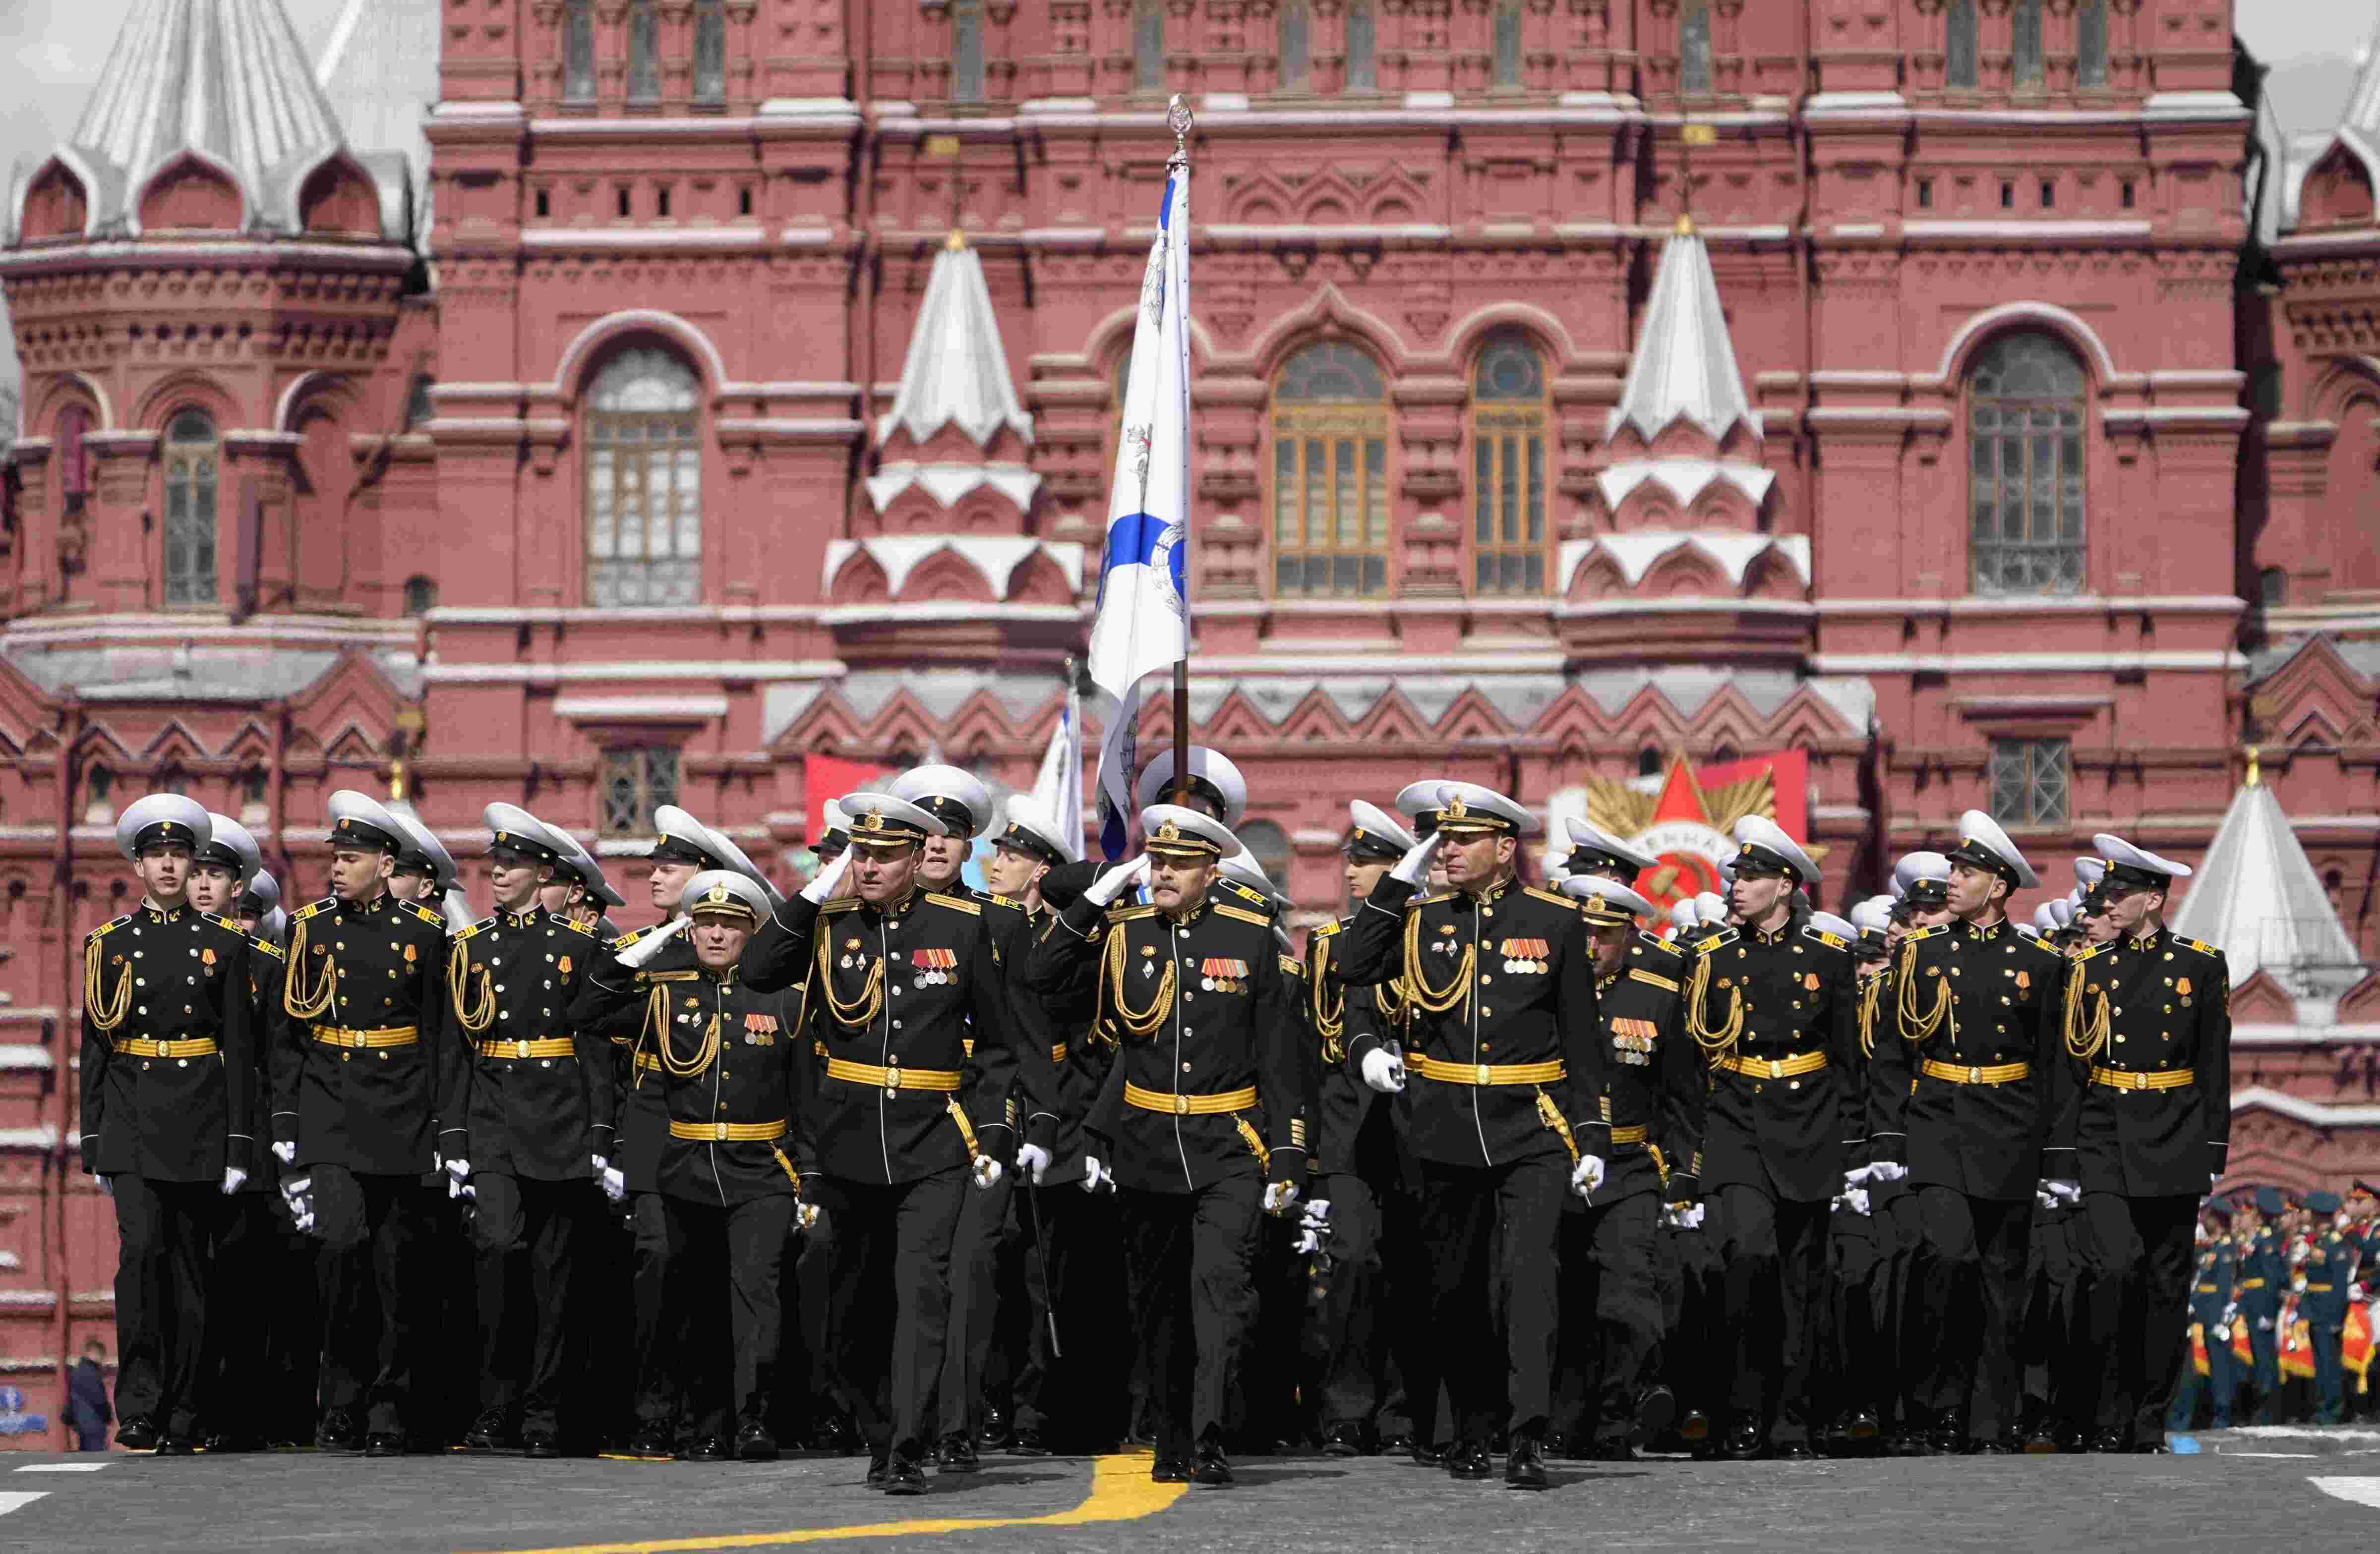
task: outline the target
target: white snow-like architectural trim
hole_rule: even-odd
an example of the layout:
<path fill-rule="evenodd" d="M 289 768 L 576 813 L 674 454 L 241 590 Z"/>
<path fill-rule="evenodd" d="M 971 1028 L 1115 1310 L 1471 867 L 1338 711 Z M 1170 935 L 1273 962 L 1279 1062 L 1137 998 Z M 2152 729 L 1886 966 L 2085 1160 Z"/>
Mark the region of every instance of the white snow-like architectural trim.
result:
<path fill-rule="evenodd" d="M 1581 569 L 1597 553 L 1610 557 L 1630 587 L 1637 586 L 1658 563 L 1678 551 L 1691 549 L 1707 557 L 1721 569 L 1734 587 L 1742 588 L 1755 562 L 1771 552 L 1785 558 L 1805 588 L 1811 581 L 1809 539 L 1801 535 L 1778 536 L 1733 530 L 1665 531 L 1637 530 L 1562 542 L 1558 551 L 1557 570 L 1565 589 L 1574 583 Z"/>
<path fill-rule="evenodd" d="M 1724 482 L 1739 492 L 1756 507 L 1765 500 L 1775 480 L 1774 472 L 1765 467 L 1738 461 L 1693 458 L 1623 461 L 1597 474 L 1597 480 L 1608 508 L 1616 510 L 1623 500 L 1649 480 L 1658 484 L 1682 506 L 1690 506 L 1714 483 Z"/>
<path fill-rule="evenodd" d="M 821 589 L 831 595 L 834 577 L 855 553 L 865 553 L 885 573 L 888 592 L 897 598 L 914 569 L 931 557 L 946 551 L 960 556 L 988 582 L 995 599 L 1007 599 L 1017 569 L 1035 554 L 1046 555 L 1061 568 L 1072 590 L 1080 593 L 1085 558 L 1080 543 L 1012 536 L 884 535 L 831 540 L 823 560 Z"/>
<path fill-rule="evenodd" d="M 1003 426 L 1029 445 L 1033 435 L 1031 416 L 1024 409 L 1014 388 L 979 256 L 956 232 L 935 258 L 891 412 L 878 427 L 880 446 L 899 427 L 921 446 L 946 426 L 954 424 L 979 447 L 988 447 Z"/>
<path fill-rule="evenodd" d="M 1608 415 L 1606 439 L 1615 438 L 1622 427 L 1632 426 L 1648 445 L 1680 419 L 1689 420 L 1718 443 L 1740 424 L 1757 441 L 1761 424 L 1746 396 L 1706 247 L 1700 235 L 1683 225 L 1665 244 L 1640 338 L 1621 400 Z"/>
<path fill-rule="evenodd" d="M 876 475 L 867 477 L 864 482 L 873 508 L 880 516 L 901 493 L 914 487 L 923 488 L 944 509 L 952 508 L 967 493 L 987 485 L 1003 493 L 1021 513 L 1028 507 L 1042 478 L 1018 465 L 923 464 L 905 462 L 886 465 Z"/>

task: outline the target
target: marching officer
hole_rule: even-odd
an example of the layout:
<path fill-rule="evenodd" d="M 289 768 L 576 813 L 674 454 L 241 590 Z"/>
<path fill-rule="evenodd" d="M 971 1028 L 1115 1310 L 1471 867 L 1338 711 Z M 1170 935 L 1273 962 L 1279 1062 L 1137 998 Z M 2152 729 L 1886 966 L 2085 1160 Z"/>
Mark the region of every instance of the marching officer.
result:
<path fill-rule="evenodd" d="M 2240 1245 L 2236 1300 L 2239 1320 L 2246 1325 L 2250 1345 L 2250 1378 L 2256 1400 L 2255 1424 L 2273 1424 L 2273 1406 L 2279 1390 L 2278 1349 L 2282 1291 L 2289 1278 L 2279 1223 L 2288 1205 L 2275 1187 L 2256 1187 L 2251 1199 L 2255 1218 Z"/>
<path fill-rule="evenodd" d="M 783 1338 L 782 1264 L 802 1184 L 791 1153 L 805 1053 L 791 998 L 757 989 L 740 973 L 755 928 L 770 916 L 769 897 L 757 882 L 738 872 L 708 869 L 692 877 L 682 898 L 697 976 L 670 985 L 654 1000 L 656 1018 L 643 1038 L 660 1062 L 667 1120 L 655 1167 L 657 1209 L 663 1225 L 662 1281 L 671 1305 L 689 1311 L 691 1461 L 774 1461 L 780 1448 L 768 1425 Z M 733 1363 L 725 1368 L 708 1363 L 722 1339 L 714 1292 L 723 1284 L 727 1300 L 724 1337 Z M 661 1357 L 644 1355 L 639 1369 L 650 1369 Z M 661 1329 L 648 1327 L 641 1333 L 650 1342 Z"/>
<path fill-rule="evenodd" d="M 2308 1194 L 2304 1202 L 2313 1218 L 2311 1247 L 2295 1278 L 2301 1313 L 2306 1321 L 2313 1367 L 2314 1424 L 2340 1424 L 2345 1411 L 2342 1345 L 2357 1253 L 2336 1221 L 2343 1204 L 2338 1194 L 2320 1189 Z"/>
<path fill-rule="evenodd" d="M 205 1281 L 212 1229 L 223 1212 L 217 1196 L 237 1193 L 249 1167 L 255 1060 L 248 937 L 233 923 L 188 904 L 192 861 L 212 841 L 206 810 L 176 795 L 151 795 L 129 805 L 117 820 L 116 843 L 144 889 L 140 906 L 94 930 L 85 939 L 81 1060 L 80 1161 L 114 1200 L 120 1243 L 115 1297 L 119 1349 L 115 1398 L 118 1445 L 172 1455 L 192 1452 L 205 1342 Z"/>
<path fill-rule="evenodd" d="M 1294 997 L 1281 972 L 1270 918 L 1214 892 L 1217 864 L 1241 848 L 1227 826 L 1194 808 L 1159 803 L 1141 811 L 1145 856 L 1104 871 L 1035 946 L 1029 984 L 1038 991 L 1072 986 L 1086 962 L 1098 965 L 1098 1032 L 1119 1047 L 1104 1087 L 1086 1123 L 1086 1190 L 1114 1183 L 1138 1347 L 1150 1359 L 1150 1401 L 1157 1436 L 1153 1480 L 1225 1485 L 1234 1479 L 1221 1441 L 1229 1386 L 1250 1325 L 1259 1209 L 1285 1212 L 1307 1177 L 1305 1063 Z M 1151 904 L 1109 908 L 1136 880 L 1149 880 Z"/>
<path fill-rule="evenodd" d="M 1706 1108 L 1702 1185 L 1719 1232 L 1732 1414 L 1724 1452 L 1737 1459 L 1810 1456 L 1812 1371 L 1831 1205 L 1844 1184 L 1850 1158 L 1864 1140 L 1864 1071 L 1857 1031 L 1857 993 L 1849 949 L 1837 936 L 1810 928 L 1803 887 L 1819 878 L 1814 862 L 1775 822 L 1755 815 L 1738 821 L 1729 910 L 1736 921 L 1702 941 L 1687 991 L 1685 1026 L 1709 1064 L 1711 1087 Z"/>
<path fill-rule="evenodd" d="M 1700 1206 L 1699 1164 L 1706 1087 L 1698 1054 L 1683 1027 L 1683 983 L 1676 953 L 1638 931 L 1635 919 L 1657 912 L 1651 902 L 1608 874 L 1578 870 L 1576 852 L 1560 892 L 1575 901 L 1587 927 L 1597 971 L 1597 1016 L 1610 1049 L 1602 1111 L 1610 1126 L 1611 1159 L 1604 1184 L 1564 1221 L 1579 1220 L 1579 1232 L 1562 1258 L 1566 1286 L 1578 1293 L 1565 1302 L 1564 1335 L 1577 1334 L 1596 1348 L 1585 1350 L 1595 1460 L 1633 1461 L 1634 1440 L 1649 1439 L 1670 1425 L 1676 1404 L 1668 1387 L 1646 1385 L 1645 1365 L 1660 1337 L 1658 1301 L 1654 1284 L 1657 1220 L 1682 1222 Z"/>
<path fill-rule="evenodd" d="M 2093 840 L 2107 870 L 2099 885 L 2116 939 L 2076 956 L 2064 1005 L 2064 1037 L 2079 1094 L 2080 1185 L 2095 1257 L 2092 1336 L 2106 1363 L 2094 1450 L 2154 1452 L 2165 1451 L 2162 1429 L 2187 1317 L 2197 1206 L 2225 1169 L 2230 1124 L 2228 975 L 2219 949 L 2168 932 L 2162 917 L 2171 880 L 2190 870 L 2104 832 Z"/>
<path fill-rule="evenodd" d="M 2221 1198 L 2209 1199 L 2196 1236 L 2196 1270 L 2190 1297 L 2190 1321 L 2193 1353 L 2183 1359 L 2177 1388 L 2165 1422 L 2168 1431 L 2187 1431 L 2193 1427 L 2198 1391 L 2204 1389 L 2210 1399 L 2210 1428 L 2228 1429 L 2237 1378 L 2229 1334 L 2237 1269 L 2236 1247 L 2229 1233 L 2230 1210 Z"/>
<path fill-rule="evenodd" d="M 590 1177 L 600 1183 L 609 1165 L 613 1128 L 612 1053 L 602 1033 L 573 1028 L 569 1014 L 578 984 L 601 951 L 601 941 L 577 922 L 542 907 L 540 889 L 566 865 L 565 839 L 524 809 L 500 802 L 486 807 L 495 912 L 455 936 L 446 965 L 448 1000 L 438 1147 L 452 1182 L 473 1188 L 480 1347 L 480 1414 L 465 1440 L 472 1450 L 492 1451 L 511 1441 L 517 1410 L 519 1439 L 527 1457 L 559 1456 L 575 1272 L 581 1229 L 591 1208 Z M 515 1293 L 526 1262 L 528 1305 Z"/>
<path fill-rule="evenodd" d="M 950 830 L 940 817 L 887 793 L 855 793 L 840 801 L 852 829 L 850 850 L 762 924 L 744 961 L 744 978 L 758 992 L 807 983 L 803 1032 L 824 1062 L 804 1061 L 796 1074 L 808 1098 L 795 1135 L 804 1201 L 830 1221 L 831 1332 L 872 1457 L 868 1483 L 896 1496 L 922 1493 L 932 1402 L 948 1334 L 951 1251 L 968 1173 L 988 1185 L 1004 1172 L 978 1142 L 970 1112 L 1005 1106 L 1005 1098 L 965 1095 L 970 1036 L 979 1051 L 1006 1047 L 1003 1062 L 981 1069 L 1012 1074 L 1030 1140 L 1017 1154 L 1016 1169 L 1046 1174 L 1054 1113 L 1053 1038 L 1043 1010 L 1012 992 L 987 912 L 1017 917 L 1014 909 L 924 890 L 918 878 L 922 843 Z M 856 894 L 820 906 L 849 870 Z"/>
<path fill-rule="evenodd" d="M 1403 1103 L 1407 1147 L 1420 1165 L 1422 1243 L 1433 1263 L 1429 1329 L 1448 1349 L 1443 1371 L 1456 1419 L 1445 1468 L 1456 1479 L 1491 1475 L 1489 1439 L 1502 1414 L 1510 1420 L 1506 1484 L 1524 1490 L 1547 1487 L 1542 1439 L 1549 1426 L 1560 1305 L 1558 1235 L 1567 1191 L 1586 1197 L 1602 1184 L 1611 1147 L 1601 1104 L 1610 1062 L 1597 1018 L 1597 971 L 1583 917 L 1568 896 L 1520 885 L 1514 869 L 1521 838 L 1537 829 L 1535 817 L 1510 798 L 1472 783 L 1439 783 L 1427 800 L 1407 790 L 1423 838 L 1372 891 L 1342 937 L 1340 977 L 1353 986 L 1393 985 L 1411 1008 L 1405 1050 L 1376 1046 L 1358 1061 L 1367 1085 L 1393 1094 L 1420 1080 Z M 1443 895 L 1414 900 L 1432 864 L 1442 856 L 1451 890 Z M 1500 1290 L 1505 1302 L 1505 1354 L 1497 1354 L 1494 1305 Z M 1500 1229 L 1503 1269 L 1489 1267 Z"/>
<path fill-rule="evenodd" d="M 685 935 L 692 923 L 678 908 L 691 881 L 704 871 L 726 871 L 752 880 L 773 908 L 782 897 L 735 842 L 678 807 L 664 805 L 654 811 L 655 842 L 648 854 L 650 904 L 663 916 L 660 923 L 615 937 L 580 981 L 569 1016 L 573 1031 L 610 1040 L 613 1049 L 614 1129 L 610 1166 L 620 1181 L 605 1184 L 607 1197 L 615 1187 L 629 1197 L 634 1353 L 638 1356 L 631 1455 L 663 1458 L 675 1454 L 680 1438 L 678 1354 L 689 1321 L 685 1308 L 667 1301 L 668 1224 L 658 1175 L 670 1117 L 651 1005 L 673 996 L 677 985 L 701 979 L 701 965 Z"/>
<path fill-rule="evenodd" d="M 1927 1268 L 1918 1195 L 1884 1162 L 1873 1161 L 1864 1170 L 1878 1241 L 1886 1255 L 1886 1349 L 1880 1359 L 1879 1405 L 1888 1455 L 1918 1456 L 1928 1451 L 1928 1411 L 1919 1393 L 1931 1357 L 1923 1346 L 1919 1317 Z M 1897 859 L 1892 882 L 1892 901 L 1885 938 L 1888 963 L 1910 932 L 1951 922 L 1948 900 L 1950 862 L 1943 854 L 1925 849 Z M 1890 982 L 1882 968 L 1861 983 L 1859 1026 L 1862 1052 L 1870 1054 L 1891 1022 L 1882 998 Z"/>
<path fill-rule="evenodd" d="M 404 829 L 378 802 L 349 789 L 330 795 L 333 894 L 293 914 L 281 1006 L 287 1018 L 273 1073 L 275 1157 L 303 1183 L 319 1239 L 326 1349 L 374 1351 L 368 1364 L 359 1352 L 333 1374 L 373 1377 L 365 1391 L 364 1451 L 370 1456 L 397 1456 L 407 1450 L 407 1406 L 417 1354 L 417 1257 L 426 1206 L 420 1178 L 432 1165 L 441 1056 L 433 1038 L 446 1026 L 443 917 L 420 904 L 396 901 L 387 890 Z M 354 1396 L 326 1396 L 323 1445 L 352 1447 Z M 377 1335 L 363 1330 L 362 1261 L 368 1257 L 379 1301 Z"/>
<path fill-rule="evenodd" d="M 2039 879 L 1999 826 L 1980 810 L 1961 816 L 1960 845 L 1949 856 L 1949 925 L 1914 929 L 1902 940 L 1876 1024 L 1868 1103 L 1876 1177 L 1906 1174 L 1918 1200 L 1928 1269 L 1917 1306 L 1917 1348 L 1928 1362 L 1919 1395 L 1932 1420 L 1934 1451 L 1954 1454 L 1970 1451 L 1970 1401 L 1984 1400 L 1999 1446 L 2013 1447 L 2020 1407 L 2013 1343 L 2022 1317 L 2035 1184 L 2062 1201 L 2075 1201 L 2072 1131 L 2074 1090 L 2058 1061 L 2064 962 L 2055 951 L 2012 930 L 2004 904 L 2015 890 L 2037 888 Z"/>

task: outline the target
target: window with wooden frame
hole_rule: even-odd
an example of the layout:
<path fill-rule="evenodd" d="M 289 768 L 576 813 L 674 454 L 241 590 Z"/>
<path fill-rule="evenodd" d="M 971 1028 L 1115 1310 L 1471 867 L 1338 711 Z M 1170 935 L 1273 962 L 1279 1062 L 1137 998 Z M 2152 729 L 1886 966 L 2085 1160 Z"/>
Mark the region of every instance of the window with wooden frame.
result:
<path fill-rule="evenodd" d="M 621 350 L 598 373 L 588 395 L 582 428 L 586 450 L 587 601 L 595 606 L 673 605 L 697 602 L 700 597 L 701 462 L 698 379 L 682 358 L 656 346 Z"/>
<path fill-rule="evenodd" d="M 674 745 L 649 745 L 605 749 L 601 756 L 601 834 L 607 837 L 647 836 L 654 833 L 652 816 L 660 806 L 674 804 L 678 794 L 679 751 Z"/>
<path fill-rule="evenodd" d="M 1972 589 L 1977 595 L 2074 594 L 2083 588 L 2085 549 L 2084 407 L 2086 379 L 2082 364 L 2061 342 L 2041 332 L 2003 334 L 1980 349 L 1968 371 Z"/>
<path fill-rule="evenodd" d="M 1281 596 L 1378 597 L 1389 591 L 1390 512 L 1389 443 L 1391 418 L 1382 371 L 1371 358 L 1351 345 L 1328 341 L 1305 346 L 1288 358 L 1276 381 L 1271 416 L 1273 439 L 1271 509 L 1275 593 Z"/>
<path fill-rule="evenodd" d="M 1511 594 L 1541 592 L 1545 587 L 1547 438 L 1552 420 L 1542 356 L 1525 335 L 1508 331 L 1489 337 L 1475 366 L 1472 421 L 1473 456 L 1473 540 L 1475 592 Z"/>
<path fill-rule="evenodd" d="M 960 103 L 979 103 L 985 99 L 985 60 L 984 15 L 982 0 L 952 0 L 949 9 L 952 31 L 950 101 Z"/>
<path fill-rule="evenodd" d="M 164 439 L 164 603 L 169 607 L 214 603 L 218 595 L 216 566 L 220 447 L 214 423 L 204 412 L 188 409 L 172 418 Z"/>
<path fill-rule="evenodd" d="M 658 103 L 661 94 L 661 78 L 659 59 L 659 14 L 653 0 L 632 0 L 627 16 L 627 42 L 626 100 L 631 104 Z"/>
<path fill-rule="evenodd" d="M 573 103 L 589 103 L 595 98 L 595 80 L 592 0 L 567 0 L 562 21 L 564 70 L 563 101 Z"/>
<path fill-rule="evenodd" d="M 725 21 L 723 0 L 698 0 L 695 10 L 693 102 L 697 106 L 719 106 L 725 101 Z"/>
<path fill-rule="evenodd" d="M 1945 84 L 1952 89 L 1973 89 L 1979 85 L 1979 30 L 1976 0 L 1950 0 L 1945 15 Z"/>
<path fill-rule="evenodd" d="M 2018 825 L 2062 825 L 2069 821 L 2070 783 L 2070 743 L 2065 738 L 1996 738 L 1991 741 L 1989 762 L 1989 814 L 1999 823 Z"/>
<path fill-rule="evenodd" d="M 1708 96 L 1713 91 L 1711 19 L 1708 0 L 1683 0 L 1679 8 L 1679 91 L 1685 96 Z"/>

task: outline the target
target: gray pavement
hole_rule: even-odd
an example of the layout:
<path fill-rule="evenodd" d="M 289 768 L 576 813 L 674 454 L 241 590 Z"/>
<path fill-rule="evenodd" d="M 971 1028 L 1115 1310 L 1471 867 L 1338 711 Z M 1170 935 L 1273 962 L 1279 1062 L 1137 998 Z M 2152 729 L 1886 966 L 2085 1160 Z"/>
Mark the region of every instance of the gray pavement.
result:
<path fill-rule="evenodd" d="M 892 1501 L 861 1487 L 864 1458 L 797 1460 L 762 1466 L 420 1456 L 388 1462 L 308 1453 L 160 1460 L 113 1453 L 97 1471 L 50 1471 L 99 1458 L 0 1456 L 0 1548 L 43 1551 L 201 1550 L 704 1550 L 791 1546 L 1204 1554 L 1373 1554 L 1384 1548 L 1453 1548 L 1507 1552 L 1576 1549 L 2082 1549 L 2233 1550 L 2272 1541 L 2339 1549 L 2380 1548 L 2380 1432 L 2238 1431 L 2201 1437 L 2192 1456 L 2012 1458 L 1736 1464 L 1654 1460 L 1627 1464 L 1557 1464 L 1555 1489 L 1534 1496 L 1460 1483 L 1394 1460 L 1247 1459 L 1236 1488 L 1172 1491 L 1147 1485 L 1145 1461 L 992 1458 L 981 1475 L 937 1478 L 928 1497 Z"/>

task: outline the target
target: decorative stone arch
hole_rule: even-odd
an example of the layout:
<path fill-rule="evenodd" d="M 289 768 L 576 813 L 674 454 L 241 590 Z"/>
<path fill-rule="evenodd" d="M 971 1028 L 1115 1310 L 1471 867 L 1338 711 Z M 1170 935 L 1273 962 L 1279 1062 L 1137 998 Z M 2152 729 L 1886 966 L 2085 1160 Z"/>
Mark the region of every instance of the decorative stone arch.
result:
<path fill-rule="evenodd" d="M 1083 358 L 1103 383 L 1112 381 L 1117 364 L 1129 353 L 1139 315 L 1137 303 L 1113 310 L 1095 323 L 1086 337 Z M 1193 378 L 1196 377 L 1202 366 L 1216 360 L 1218 354 L 1206 329 L 1195 313 L 1189 320 Z M 1111 412 L 1119 407 L 1111 403 L 1108 407 Z"/>
<path fill-rule="evenodd" d="M 360 394 L 352 377 L 312 368 L 300 373 L 285 386 L 277 399 L 271 424 L 273 431 L 287 432 L 296 431 L 303 416 L 317 406 L 328 403 L 334 416 L 347 417 L 361 407 Z"/>
<path fill-rule="evenodd" d="M 2380 358 L 2354 354 L 2329 358 L 2312 377 L 2305 393 L 2302 419 L 2341 424 L 2359 399 L 2380 407 Z"/>
<path fill-rule="evenodd" d="M 913 566 L 900 589 L 898 598 L 905 601 L 970 603 L 997 603 L 998 597 L 990 578 L 978 565 L 954 548 L 945 547 L 922 559 Z"/>
<path fill-rule="evenodd" d="M 214 419 L 219 434 L 242 424 L 241 407 L 216 380 L 194 370 L 175 372 L 148 388 L 136 406 L 132 425 L 161 433 L 175 416 L 186 409 L 199 409 Z"/>
<path fill-rule="evenodd" d="M 58 415 L 69 407 L 80 407 L 92 413 L 93 424 L 87 430 L 93 432 L 116 430 L 112 401 L 101 381 L 82 372 L 69 370 L 54 377 L 37 405 L 29 406 L 23 417 L 26 428 L 54 425 Z"/>
<path fill-rule="evenodd" d="M 94 208 L 91 192 L 96 186 L 87 167 L 71 147 L 61 146 L 16 189 L 14 208 L 9 212 L 11 229 L 19 242 L 83 238 L 93 236 Z"/>
<path fill-rule="evenodd" d="M 2344 132 L 2299 176 L 2296 202 L 2298 230 L 2325 226 L 2369 226 L 2374 216 L 2375 181 L 2372 163 L 2363 147 Z"/>
<path fill-rule="evenodd" d="M 2040 330 L 2060 338 L 2082 360 L 2095 386 L 2102 391 L 2118 373 L 2111 351 L 2090 324 L 2071 311 L 2050 303 L 2028 300 L 2003 304 L 1973 315 L 1954 334 L 1946 346 L 1937 373 L 1947 392 L 1955 393 L 1965 375 L 1974 353 L 1994 336 L 2026 329 Z"/>
<path fill-rule="evenodd" d="M 181 147 L 135 182 L 133 198 L 128 201 L 128 231 L 136 238 L 152 230 L 246 231 L 256 214 L 250 211 L 237 171 L 198 147 Z M 180 211 L 195 208 L 201 200 L 228 196 L 232 220 L 199 225 L 173 219 Z"/>
<path fill-rule="evenodd" d="M 1563 596 L 1567 601 L 1581 602 L 1622 597 L 1633 591 L 1618 561 L 1608 553 L 1594 552 L 1582 556 L 1565 585 Z"/>
<path fill-rule="evenodd" d="M 379 239 L 383 234 L 383 215 L 378 186 L 354 159 L 339 149 L 328 153 L 296 184 L 292 227 L 311 236 Z"/>
<path fill-rule="evenodd" d="M 1575 347 L 1566 329 L 1553 313 L 1524 301 L 1500 300 L 1483 305 L 1457 321 L 1447 334 L 1449 356 L 1467 382 L 1489 337 L 1500 331 L 1516 330 L 1528 335 L 1548 356 L 1548 375 L 1549 382 L 1575 354 Z"/>
<path fill-rule="evenodd" d="M 1360 344 L 1379 360 L 1385 376 L 1393 381 L 1403 373 L 1411 355 L 1394 328 L 1377 316 L 1353 304 L 1333 283 L 1324 282 L 1305 303 L 1276 319 L 1252 345 L 1245 358 L 1257 376 L 1269 383 L 1293 352 L 1313 341 L 1349 338 Z"/>
<path fill-rule="evenodd" d="M 635 309 L 617 311 L 589 322 L 564 349 L 555 365 L 554 385 L 566 401 L 574 403 L 582 395 L 586 382 L 613 348 L 640 334 L 654 336 L 676 348 L 693 362 L 713 405 L 729 377 L 717 346 L 702 330 L 676 315 L 657 310 Z"/>
<path fill-rule="evenodd" d="M 856 547 L 828 580 L 825 594 L 828 603 L 835 605 L 887 603 L 892 598 L 889 577 L 882 565 L 864 548 Z"/>

